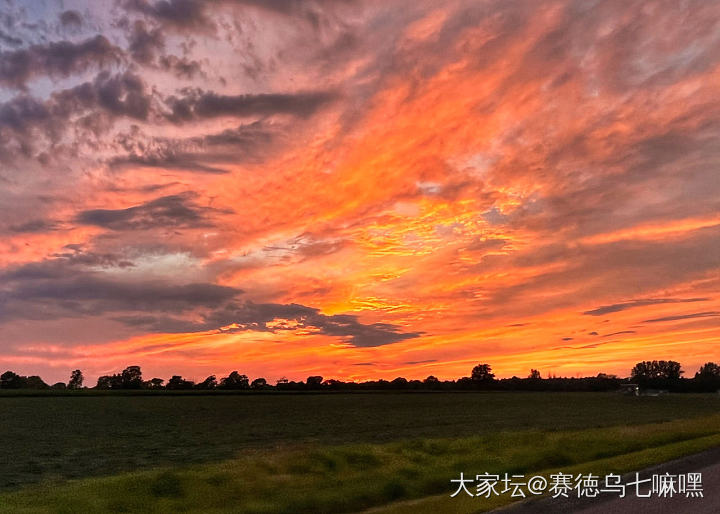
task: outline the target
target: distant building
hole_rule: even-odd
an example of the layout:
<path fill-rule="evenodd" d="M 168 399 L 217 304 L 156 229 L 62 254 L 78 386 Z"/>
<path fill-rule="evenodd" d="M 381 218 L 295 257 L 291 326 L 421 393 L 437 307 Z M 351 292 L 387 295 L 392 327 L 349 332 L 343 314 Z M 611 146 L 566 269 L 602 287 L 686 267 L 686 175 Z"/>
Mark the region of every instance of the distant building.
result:
<path fill-rule="evenodd" d="M 626 395 L 633 396 L 639 396 L 640 394 L 639 389 L 639 385 L 637 384 L 622 384 L 620 390 L 621 393 Z"/>

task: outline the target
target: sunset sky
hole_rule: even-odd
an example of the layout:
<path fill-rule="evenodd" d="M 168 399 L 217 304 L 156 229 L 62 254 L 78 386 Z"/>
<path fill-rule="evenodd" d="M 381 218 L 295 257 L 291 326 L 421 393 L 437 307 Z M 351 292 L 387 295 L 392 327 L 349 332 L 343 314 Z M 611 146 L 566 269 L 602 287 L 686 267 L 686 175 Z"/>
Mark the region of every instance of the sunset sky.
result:
<path fill-rule="evenodd" d="M 634 362 L 647 359 L 678 359 L 690 377 L 706 360 L 720 361 L 720 3 L 707 1 L 638 1 L 198 0 L 0 1 L 0 368 L 66 382 L 71 369 L 82 368 L 91 386 L 97 376 L 140 364 L 146 378 L 179 374 L 195 380 L 236 370 L 254 377 L 302 379 L 312 375 L 354 380 L 467 376 L 477 362 L 489 362 L 499 377 L 527 376 L 531 367 L 565 377 L 607 372 L 627 376 Z"/>

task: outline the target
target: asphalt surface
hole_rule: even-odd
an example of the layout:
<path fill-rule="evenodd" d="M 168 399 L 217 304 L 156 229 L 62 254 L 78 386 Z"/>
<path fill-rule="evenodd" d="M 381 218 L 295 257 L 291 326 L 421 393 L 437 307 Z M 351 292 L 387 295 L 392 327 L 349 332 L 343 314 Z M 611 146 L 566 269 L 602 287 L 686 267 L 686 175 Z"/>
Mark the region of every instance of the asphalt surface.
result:
<path fill-rule="evenodd" d="M 639 472 L 640 481 L 649 478 L 655 474 L 661 475 L 667 473 L 674 475 L 697 472 L 702 474 L 703 498 L 687 497 L 683 494 L 670 497 L 659 497 L 655 495 L 648 498 L 636 498 L 634 488 L 628 488 L 625 498 L 620 498 L 616 495 L 602 494 L 596 498 L 544 498 L 525 501 L 492 511 L 498 514 L 521 514 L 540 513 L 544 514 L 563 513 L 594 514 L 680 514 L 688 513 L 697 514 L 720 514 L 720 447 L 665 463 Z M 635 472 L 623 477 L 622 483 L 626 484 L 636 478 Z"/>

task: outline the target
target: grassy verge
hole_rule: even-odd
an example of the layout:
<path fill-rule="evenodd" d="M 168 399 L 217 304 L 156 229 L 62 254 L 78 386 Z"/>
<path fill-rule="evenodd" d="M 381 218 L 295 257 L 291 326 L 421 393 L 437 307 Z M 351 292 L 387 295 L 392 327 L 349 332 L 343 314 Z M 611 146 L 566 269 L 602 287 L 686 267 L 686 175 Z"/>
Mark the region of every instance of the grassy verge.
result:
<path fill-rule="evenodd" d="M 158 469 L 106 477 L 36 485 L 0 495 L 0 512 L 62 513 L 67 512 L 245 512 L 249 513 L 350 512 L 387 504 L 387 512 L 444 512 L 472 512 L 496 506 L 478 499 L 449 499 L 450 481 L 461 473 L 526 473 L 544 471 L 590 471 L 597 473 L 627 471 L 720 444 L 720 414 L 692 419 L 642 425 L 566 431 L 541 431 L 499 432 L 480 436 L 450 439 L 415 439 L 378 445 L 356 444 L 333 446 L 306 445 L 295 449 L 255 450 L 235 459 L 220 463 Z M 392 502 L 424 498 L 409 505 Z"/>
<path fill-rule="evenodd" d="M 541 475 L 549 479 L 550 474 L 560 471 L 571 474 L 588 473 L 603 476 L 610 473 L 621 474 L 643 469 L 651 466 L 720 446 L 720 434 L 687 440 L 607 458 L 556 468 L 552 468 L 531 473 L 535 475 Z M 489 498 L 472 498 L 467 495 L 450 498 L 448 493 L 410 500 L 396 502 L 364 511 L 364 514 L 435 514 L 439 512 L 446 514 L 462 514 L 486 512 L 510 504 L 520 499 L 512 498 L 509 494 L 496 496 Z"/>

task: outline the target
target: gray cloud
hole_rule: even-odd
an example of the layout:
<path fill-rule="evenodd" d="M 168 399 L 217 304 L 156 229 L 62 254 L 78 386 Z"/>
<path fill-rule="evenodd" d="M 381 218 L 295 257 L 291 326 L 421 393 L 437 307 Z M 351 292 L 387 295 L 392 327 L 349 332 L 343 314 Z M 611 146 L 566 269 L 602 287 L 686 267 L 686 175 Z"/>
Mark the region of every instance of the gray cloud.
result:
<path fill-rule="evenodd" d="M 54 42 L 42 45 L 33 45 L 27 48 L 10 51 L 0 52 L 0 84 L 13 87 L 22 88 L 31 77 L 39 74 L 66 77 L 73 73 L 84 71 L 92 65 L 102 67 L 108 64 L 121 62 L 123 51 L 110 43 L 108 39 L 101 34 L 78 43 L 67 41 Z"/>
<path fill-rule="evenodd" d="M 215 25 L 208 11 L 218 5 L 224 5 L 244 7 L 251 7 L 278 14 L 295 16 L 308 22 L 314 27 L 319 26 L 319 20 L 328 9 L 339 4 L 351 4 L 354 0 L 316 0 L 312 2 L 301 0 L 194 0 L 158 0 L 153 2 L 146 0 L 127 0 L 124 4 L 127 10 L 141 13 L 166 27 L 173 29 L 190 29 L 205 31 L 214 29 Z"/>
<path fill-rule="evenodd" d="M 375 347 L 420 337 L 422 332 L 404 332 L 396 325 L 381 323 L 364 324 L 358 320 L 357 316 L 344 314 L 324 315 L 318 309 L 298 304 L 256 303 L 247 301 L 243 303 L 231 302 L 222 307 L 204 314 L 200 322 L 181 319 L 143 315 L 139 316 L 113 318 L 116 320 L 155 332 L 200 332 L 216 330 L 222 327 L 235 326 L 224 330 L 228 332 L 261 331 L 278 332 L 310 329 L 322 334 L 337 337 L 355 347 Z M 281 325 L 269 327 L 269 323 L 276 320 L 287 320 L 296 323 L 285 327 Z"/>
<path fill-rule="evenodd" d="M 438 360 L 436 359 L 424 359 L 426 360 L 410 361 L 405 362 L 402 364 L 411 365 L 416 365 L 429 363 L 438 362 Z"/>
<path fill-rule="evenodd" d="M 90 145 L 111 126 L 116 117 L 126 117 L 139 120 L 147 119 L 151 110 L 151 96 L 146 90 L 144 82 L 137 74 L 126 72 L 114 75 L 103 71 L 92 80 L 73 87 L 53 93 L 46 101 L 22 94 L 0 104 L 0 154 L 9 161 L 19 156 L 33 157 L 42 154 L 42 150 L 52 146 L 54 155 L 61 154 L 63 149 L 72 149 L 75 154 L 81 145 Z"/>
<path fill-rule="evenodd" d="M 180 78 L 191 79 L 197 75 L 202 74 L 202 69 L 199 62 L 185 57 L 180 57 L 173 55 L 164 55 L 159 58 L 158 63 L 161 69 L 171 73 Z"/>
<path fill-rule="evenodd" d="M 153 168 L 168 169 L 176 169 L 193 172 L 215 174 L 227 174 L 228 170 L 220 167 L 204 164 L 198 160 L 206 156 L 189 153 L 172 153 L 164 155 L 133 155 L 113 158 L 109 163 L 112 168 L 123 168 L 127 166 L 141 166 Z"/>
<path fill-rule="evenodd" d="M 350 345 L 358 347 L 376 347 L 420 337 L 422 332 L 406 332 L 399 326 L 387 323 L 363 323 L 354 315 L 346 314 L 324 315 L 319 309 L 299 304 L 261 303 L 240 300 L 242 289 L 205 282 L 182 283 L 139 275 L 118 275 L 118 270 L 135 268 L 133 260 L 123 255 L 88 251 L 77 245 L 68 245 L 64 250 L 45 260 L 11 266 L 0 272 L 0 322 L 26 319 L 47 321 L 77 318 L 103 318 L 116 322 L 139 333 L 233 332 L 252 331 L 281 333 L 302 330 L 335 337 Z"/>
<path fill-rule="evenodd" d="M 140 138 L 131 134 L 125 134 L 115 139 L 128 154 L 112 158 L 109 163 L 110 167 L 122 169 L 127 166 L 143 166 L 162 169 L 174 169 L 193 172 L 217 174 L 229 173 L 225 165 L 261 161 L 271 152 L 279 148 L 285 141 L 287 132 L 291 130 L 289 126 L 279 126 L 275 123 L 271 128 L 258 121 L 218 132 L 196 137 L 181 139 L 159 138 Z"/>
<path fill-rule="evenodd" d="M 199 308 L 216 309 L 243 292 L 239 289 L 208 283 L 194 283 L 178 284 L 145 277 L 131 280 L 103 271 L 110 268 L 120 269 L 132 267 L 133 263 L 119 255 L 88 253 L 71 246 L 64 252 L 42 261 L 33 262 L 8 268 L 0 273 L 0 317 L 4 321 L 19 319 L 51 320 L 57 319 L 100 316 L 106 313 L 121 312 L 182 314 Z"/>
<path fill-rule="evenodd" d="M 148 29 L 143 21 L 137 20 L 134 24 L 130 33 L 129 38 L 128 52 L 134 60 L 143 64 L 147 64 L 154 60 L 156 53 L 164 48 L 165 42 L 164 38 L 159 29 Z"/>
<path fill-rule="evenodd" d="M 58 225 L 53 221 L 41 219 L 34 219 L 23 223 L 11 225 L 7 228 L 10 232 L 19 233 L 41 233 L 56 230 Z"/>
<path fill-rule="evenodd" d="M 9 101 L 0 104 L 0 128 L 8 128 L 18 132 L 22 132 L 35 125 L 45 122 L 51 118 L 51 111 L 43 102 L 25 95 L 21 95 Z"/>
<path fill-rule="evenodd" d="M 133 230 L 146 230 L 156 228 L 196 228 L 210 226 L 209 216 L 218 210 L 200 206 L 193 202 L 195 195 L 188 193 L 164 196 L 137 206 L 121 209 L 94 209 L 81 212 L 74 220 L 79 223 L 98 226 L 118 231 Z"/>
<path fill-rule="evenodd" d="M 63 27 L 68 27 L 77 28 L 81 27 L 83 22 L 82 17 L 78 11 L 72 10 L 67 10 L 60 13 L 59 18 L 60 22 Z"/>
<path fill-rule="evenodd" d="M 621 303 L 602 306 L 595 309 L 583 312 L 583 314 L 588 315 L 599 316 L 615 312 L 623 311 L 628 309 L 652 305 L 674 303 L 690 303 L 695 302 L 708 301 L 710 298 L 690 298 L 686 299 L 672 298 L 667 298 L 663 299 L 645 299 L 633 300 Z"/>
<path fill-rule="evenodd" d="M 221 95 L 213 92 L 189 91 L 186 96 L 180 97 L 171 96 L 166 101 L 171 111 L 168 115 L 168 119 L 174 122 L 179 123 L 197 119 L 231 116 L 243 117 L 248 116 L 268 116 L 276 114 L 286 114 L 301 117 L 307 117 L 313 114 L 322 106 L 335 99 L 337 95 L 333 92 L 308 92 L 287 94 L 273 93 L 263 94 Z"/>
<path fill-rule="evenodd" d="M 206 15 L 204 11 L 204 2 L 193 0 L 159 0 L 155 2 L 150 2 L 146 0 L 129 0 L 124 3 L 126 9 L 140 12 L 168 26 L 176 28 L 206 28 L 214 25 Z"/>
<path fill-rule="evenodd" d="M 0 31 L 0 42 L 1 42 L 9 46 L 19 46 L 23 44 L 22 39 L 18 38 L 7 33 L 1 30 Z"/>
<path fill-rule="evenodd" d="M 720 317 L 720 311 L 709 311 L 707 312 L 702 312 L 689 314 L 669 316 L 646 320 L 645 319 L 644 323 L 651 323 L 671 321 L 675 321 L 689 319 L 699 318 L 714 317 Z"/>

